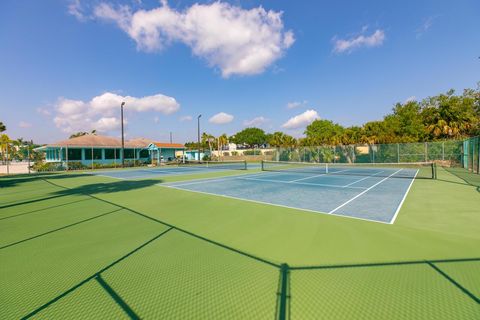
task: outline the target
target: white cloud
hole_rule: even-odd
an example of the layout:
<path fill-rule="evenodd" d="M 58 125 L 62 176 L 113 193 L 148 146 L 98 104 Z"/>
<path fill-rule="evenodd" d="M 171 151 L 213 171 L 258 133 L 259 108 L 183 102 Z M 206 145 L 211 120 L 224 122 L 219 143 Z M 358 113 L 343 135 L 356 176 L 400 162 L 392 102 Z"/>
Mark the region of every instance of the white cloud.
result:
<path fill-rule="evenodd" d="M 420 27 L 415 31 L 416 35 L 416 38 L 419 39 L 427 32 L 429 31 L 433 24 L 435 19 L 439 17 L 438 15 L 436 16 L 431 16 L 425 19 Z"/>
<path fill-rule="evenodd" d="M 41 107 L 40 107 L 36 109 L 38 113 L 43 114 L 41 115 L 47 116 L 51 115 L 51 111 L 49 109 Z"/>
<path fill-rule="evenodd" d="M 307 102 L 305 99 L 303 102 L 297 101 L 292 102 L 288 102 L 286 106 L 287 108 L 288 109 L 292 109 L 301 107 L 306 105 L 307 103 Z"/>
<path fill-rule="evenodd" d="M 28 128 L 32 127 L 32 124 L 24 121 L 20 121 L 18 125 L 21 128 Z"/>
<path fill-rule="evenodd" d="M 207 4 L 194 4 L 183 11 L 178 11 L 169 7 L 166 0 L 162 0 L 162 6 L 149 10 L 140 10 L 134 11 L 128 6 L 114 6 L 104 3 L 97 5 L 94 10 L 94 16 L 99 19 L 114 22 L 135 41 L 139 50 L 150 52 L 159 51 L 174 41 L 183 43 L 191 48 L 193 54 L 206 60 L 209 65 L 220 69 L 223 77 L 228 77 L 232 75 L 249 75 L 261 73 L 268 67 L 284 55 L 285 51 L 295 42 L 293 31 L 283 29 L 282 13 L 257 7 L 248 10 L 220 1 Z"/>
<path fill-rule="evenodd" d="M 334 38 L 334 47 L 333 52 L 338 53 L 342 53 L 346 52 L 349 53 L 359 48 L 364 47 L 374 47 L 381 46 L 385 39 L 385 32 L 379 29 L 375 30 L 375 32 L 368 36 L 364 35 L 368 28 L 364 27 L 362 29 L 362 34 L 357 36 L 346 39 L 340 39 Z"/>
<path fill-rule="evenodd" d="M 213 116 L 209 119 L 209 122 L 215 124 L 226 124 L 232 122 L 235 116 L 222 112 L 219 113 Z"/>
<path fill-rule="evenodd" d="M 244 126 L 259 126 L 267 122 L 269 120 L 262 116 L 258 116 L 260 117 L 256 117 L 250 120 L 245 120 L 243 123 Z"/>
<path fill-rule="evenodd" d="M 83 8 L 80 0 L 70 0 L 70 2 L 67 7 L 68 9 L 68 13 L 71 15 L 75 16 L 77 19 L 81 21 L 85 21 L 87 17 L 85 16 Z"/>
<path fill-rule="evenodd" d="M 124 110 L 137 112 L 154 111 L 169 115 L 179 110 L 180 106 L 174 98 L 159 94 L 139 98 L 130 96 L 122 96 L 109 92 L 103 94 L 95 97 L 88 101 L 75 100 L 63 98 L 59 98 L 55 106 L 56 114 L 54 121 L 57 127 L 68 133 L 78 131 L 87 131 L 95 129 L 101 132 L 110 131 L 120 127 L 119 111 L 121 102 L 126 102 Z"/>
<path fill-rule="evenodd" d="M 285 123 L 281 126 L 284 128 L 287 129 L 296 129 L 302 127 L 303 127 L 309 124 L 313 121 L 320 118 L 316 110 L 308 110 L 303 113 L 298 115 L 291 118 Z"/>
<path fill-rule="evenodd" d="M 187 121 L 191 121 L 193 119 L 192 116 L 188 115 L 186 116 L 184 116 L 180 117 L 180 121 L 182 122 Z"/>

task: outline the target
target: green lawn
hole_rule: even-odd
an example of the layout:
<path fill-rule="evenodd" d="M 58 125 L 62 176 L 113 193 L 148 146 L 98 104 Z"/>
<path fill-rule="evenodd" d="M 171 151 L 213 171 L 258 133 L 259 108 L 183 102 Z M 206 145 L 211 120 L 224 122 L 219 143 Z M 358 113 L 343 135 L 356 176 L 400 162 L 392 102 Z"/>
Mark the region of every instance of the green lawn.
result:
<path fill-rule="evenodd" d="M 480 191 L 458 175 L 439 169 L 437 180 L 416 180 L 395 223 L 389 225 L 254 203 L 161 187 L 166 182 L 250 173 L 235 171 L 132 181 L 117 180 L 88 174 L 54 174 L 14 178 L 0 177 L 0 319 L 37 318 L 107 318 L 270 319 L 283 317 L 282 305 L 291 319 L 388 319 L 479 319 L 480 313 Z M 287 263 L 290 269 L 281 278 L 280 265 Z"/>

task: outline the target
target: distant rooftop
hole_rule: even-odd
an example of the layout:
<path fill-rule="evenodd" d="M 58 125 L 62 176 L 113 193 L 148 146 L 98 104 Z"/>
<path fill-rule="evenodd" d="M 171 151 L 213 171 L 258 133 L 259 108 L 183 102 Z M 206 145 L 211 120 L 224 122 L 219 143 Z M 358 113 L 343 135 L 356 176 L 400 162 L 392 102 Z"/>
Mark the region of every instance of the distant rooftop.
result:
<path fill-rule="evenodd" d="M 111 148 L 121 147 L 121 139 L 113 137 L 107 136 L 97 135 L 93 135 L 89 134 L 60 141 L 46 145 L 49 147 L 64 147 L 68 146 L 75 147 L 113 147 Z M 144 148 L 153 142 L 157 147 L 168 148 L 184 148 L 183 144 L 175 143 L 171 143 L 157 142 L 152 139 L 144 138 L 136 138 L 125 141 L 125 147 L 130 148 Z"/>

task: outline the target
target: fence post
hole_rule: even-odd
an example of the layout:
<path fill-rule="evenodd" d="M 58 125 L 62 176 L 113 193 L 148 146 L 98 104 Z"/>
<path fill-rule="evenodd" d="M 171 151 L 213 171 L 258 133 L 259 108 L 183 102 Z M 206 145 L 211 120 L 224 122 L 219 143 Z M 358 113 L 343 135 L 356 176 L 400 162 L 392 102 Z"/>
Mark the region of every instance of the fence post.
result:
<path fill-rule="evenodd" d="M 66 171 L 70 170 L 69 169 L 68 160 L 68 143 L 66 146 Z"/>
<path fill-rule="evenodd" d="M 445 159 L 445 141 L 442 141 L 442 161 L 446 160 Z"/>
<path fill-rule="evenodd" d="M 400 150 L 399 143 L 397 143 L 397 163 L 400 163 Z"/>
<path fill-rule="evenodd" d="M 289 291 L 289 265 L 285 263 L 280 266 L 280 282 L 278 296 L 279 301 L 278 306 L 278 320 L 285 320 L 290 317 L 288 317 L 288 299 L 290 298 L 288 293 Z"/>
<path fill-rule="evenodd" d="M 479 136 L 475 139 L 477 139 L 477 174 L 480 174 L 480 136 Z"/>
<path fill-rule="evenodd" d="M 9 175 L 9 145 L 7 141 L 6 146 L 6 165 L 7 175 Z"/>
<path fill-rule="evenodd" d="M 428 152 L 427 141 L 426 143 L 425 141 L 424 146 L 425 162 L 428 162 Z"/>

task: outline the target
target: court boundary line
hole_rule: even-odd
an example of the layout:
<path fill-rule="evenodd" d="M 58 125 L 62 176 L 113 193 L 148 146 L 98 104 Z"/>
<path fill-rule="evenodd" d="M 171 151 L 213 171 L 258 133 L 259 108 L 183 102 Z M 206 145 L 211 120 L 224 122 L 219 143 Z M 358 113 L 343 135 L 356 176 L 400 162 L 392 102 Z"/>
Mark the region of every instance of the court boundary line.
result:
<path fill-rule="evenodd" d="M 321 184 L 317 183 L 301 182 L 291 181 L 273 180 L 269 179 L 253 178 L 244 178 L 238 177 L 240 178 L 232 179 L 233 180 L 240 180 L 261 181 L 266 182 L 279 183 L 297 185 L 307 185 L 324 187 L 339 188 L 360 189 L 366 190 L 366 187 L 348 187 L 344 185 L 339 185 Z"/>
<path fill-rule="evenodd" d="M 312 213 L 332 216 L 345 218 L 350 219 L 362 220 L 362 221 L 379 223 L 384 224 L 390 225 L 390 223 L 381 221 L 351 216 L 332 213 L 332 214 L 326 212 L 313 210 L 311 209 L 307 209 L 272 203 L 255 200 L 237 197 L 225 195 L 206 192 L 187 189 L 181 188 L 174 186 L 170 186 L 166 185 L 156 184 L 156 186 L 167 188 L 174 189 L 187 192 L 202 194 L 221 197 L 229 199 L 244 201 L 250 202 L 258 204 L 274 206 L 279 207 Z"/>
<path fill-rule="evenodd" d="M 329 212 L 329 214 L 332 214 L 339 209 L 358 198 L 361 196 L 374 188 L 388 179 L 395 174 L 399 172 L 404 169 L 400 169 L 398 170 L 387 177 L 378 182 L 362 192 L 355 196 L 349 200 L 345 202 L 336 208 Z"/>
<path fill-rule="evenodd" d="M 419 171 L 418 169 L 417 171 L 412 179 L 401 201 L 397 207 L 397 208 L 393 217 L 390 222 L 392 224 L 394 223 L 400 211 L 403 204 L 406 199 L 409 192 L 414 182 Z"/>
<path fill-rule="evenodd" d="M 165 183 L 178 183 L 190 181 L 195 182 L 195 181 L 206 180 L 220 179 L 230 177 L 234 177 L 248 175 L 255 175 L 262 174 L 261 172 L 259 173 L 246 173 L 230 175 L 220 176 L 221 177 L 199 178 L 189 179 L 177 181 L 167 182 Z M 133 180 L 138 178 L 142 179 L 151 178 L 156 178 L 156 177 L 152 175 L 148 176 L 135 176 L 128 178 L 123 178 L 106 175 L 98 174 L 93 174 L 93 173 L 90 175 L 95 176 L 99 176 L 120 180 L 127 180 L 125 181 Z M 194 173 L 178 174 L 173 174 L 167 176 L 172 176 L 185 175 L 185 176 L 197 174 L 198 170 Z M 157 175 L 159 179 L 161 175 Z M 213 171 L 214 172 L 221 172 L 219 171 Z M 212 172 L 212 171 L 208 171 L 208 172 Z M 229 170 L 232 171 L 234 170 Z M 245 171 L 247 170 L 242 170 Z"/>
<path fill-rule="evenodd" d="M 176 187 L 180 186 L 198 184 L 205 182 L 216 181 L 220 181 L 232 179 L 232 180 L 238 177 L 247 176 L 254 176 L 262 174 L 263 173 L 254 173 L 250 174 L 246 173 L 248 174 L 241 174 L 226 176 L 217 177 L 205 178 L 194 179 L 181 181 L 172 182 L 168 182 L 168 183 L 163 185 L 168 186 L 172 186 Z M 182 183 L 182 182 L 186 182 L 187 183 Z M 175 184 L 175 183 L 179 183 L 180 184 Z"/>
<path fill-rule="evenodd" d="M 328 172 L 320 174 L 307 177 L 302 177 L 304 178 L 296 179 L 288 182 L 293 183 L 300 181 L 309 179 L 323 176 L 327 175 L 332 174 L 332 175 L 339 172 L 342 172 L 350 170 L 351 169 L 344 169 L 346 170 L 342 170 L 331 173 L 328 173 Z"/>
<path fill-rule="evenodd" d="M 378 174 L 382 173 L 385 171 L 381 171 L 379 172 L 374 174 L 363 178 L 358 180 L 346 185 L 346 187 L 348 187 L 352 185 L 365 180 L 369 178 L 374 177 Z"/>

